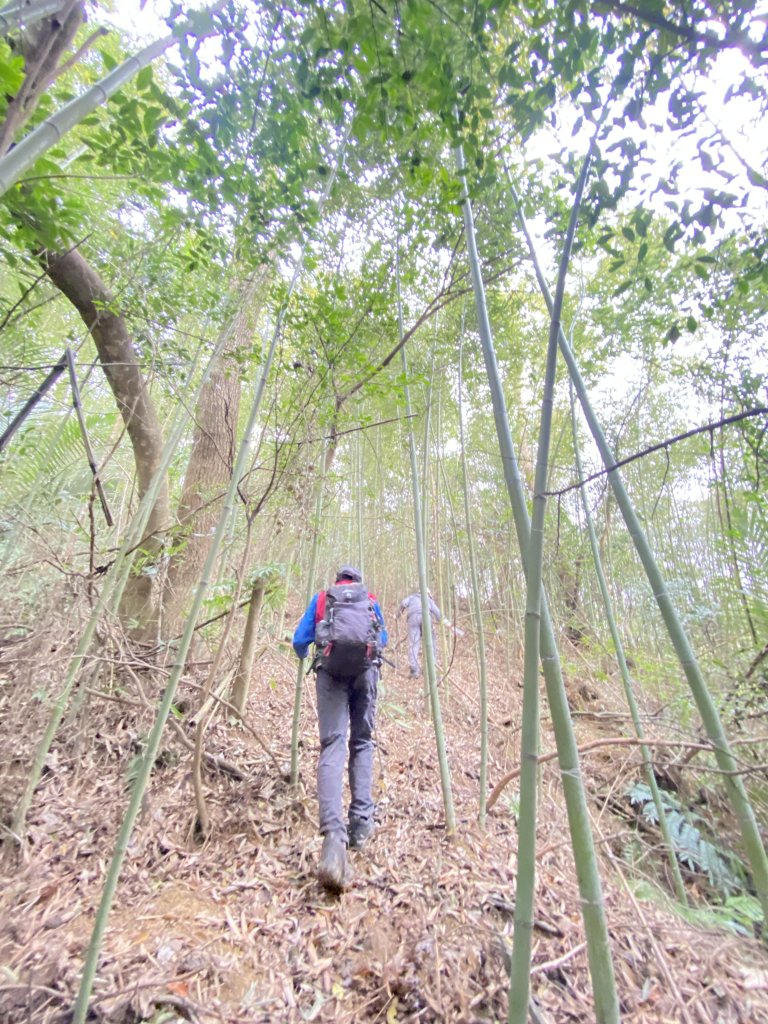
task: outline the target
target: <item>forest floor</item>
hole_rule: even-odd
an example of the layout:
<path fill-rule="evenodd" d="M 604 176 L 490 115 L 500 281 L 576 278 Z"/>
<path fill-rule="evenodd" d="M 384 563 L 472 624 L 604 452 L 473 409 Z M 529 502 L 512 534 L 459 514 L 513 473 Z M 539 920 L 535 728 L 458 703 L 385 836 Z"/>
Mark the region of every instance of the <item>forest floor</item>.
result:
<path fill-rule="evenodd" d="M 90 1020 L 115 1024 L 190 1022 L 476 1022 L 506 1020 L 507 956 L 512 929 L 516 840 L 514 781 L 502 795 L 483 830 L 478 829 L 478 724 L 474 656 L 459 650 L 441 692 L 459 833 L 446 839 L 434 734 L 419 685 L 385 666 L 378 718 L 377 832 L 363 849 L 351 852 L 354 885 L 337 899 L 324 892 L 313 875 L 319 850 L 313 782 L 317 748 L 312 676 L 306 689 L 302 719 L 302 785 L 293 791 L 286 782 L 296 662 L 287 648 L 267 651 L 254 673 L 248 721 L 275 756 L 269 757 L 253 732 L 220 715 L 207 732 L 207 749 L 240 770 L 241 778 L 209 768 L 205 774 L 214 833 L 203 845 L 195 841 L 189 754 L 172 731 L 168 732 L 137 827 L 129 846 L 94 989 Z M 104 678 L 70 718 L 50 753 L 31 811 L 25 848 L 6 842 L 0 874 L 0 1020 L 5 1024 L 62 1024 L 70 1020 L 84 955 L 125 803 L 131 765 L 151 720 L 146 701 L 156 699 L 163 681 L 138 660 L 127 675 L 117 666 L 107 700 Z M 661 898 L 641 898 L 626 881 L 618 855 L 628 825 L 606 809 L 638 775 L 634 749 L 602 747 L 584 759 L 624 1022 L 768 1022 L 768 953 L 757 941 L 689 925 Z M 556 762 L 542 765 L 532 988 L 539 1022 L 594 1022 L 578 893 Z M 19 794 L 37 737 L 49 713 L 40 680 L 56 684 L 74 640 L 42 630 L 0 650 L 0 810 L 5 820 Z M 491 681 L 491 785 L 516 765 L 522 690 L 499 661 Z M 578 718 L 581 744 L 606 735 L 600 719 Z M 572 696 L 610 716 L 610 701 L 590 687 Z M 542 751 L 555 748 L 544 711 Z M 196 692 L 190 680 L 182 683 L 180 697 L 192 701 Z"/>

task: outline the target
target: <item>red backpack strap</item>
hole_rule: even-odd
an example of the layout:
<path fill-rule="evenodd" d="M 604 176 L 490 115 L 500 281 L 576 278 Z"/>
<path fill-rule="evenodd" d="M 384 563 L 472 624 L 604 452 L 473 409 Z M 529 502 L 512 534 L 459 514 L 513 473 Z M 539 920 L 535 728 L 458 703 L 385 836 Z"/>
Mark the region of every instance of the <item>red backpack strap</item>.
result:
<path fill-rule="evenodd" d="M 318 592 L 315 617 L 315 623 L 320 622 L 324 617 L 327 592 L 325 591 Z"/>

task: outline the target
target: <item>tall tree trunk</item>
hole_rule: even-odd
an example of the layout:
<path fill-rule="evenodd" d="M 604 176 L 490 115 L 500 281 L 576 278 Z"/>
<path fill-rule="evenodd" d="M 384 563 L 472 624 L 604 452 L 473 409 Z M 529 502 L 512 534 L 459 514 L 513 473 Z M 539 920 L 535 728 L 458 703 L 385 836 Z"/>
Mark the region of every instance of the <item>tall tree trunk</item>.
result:
<path fill-rule="evenodd" d="M 190 594 L 199 577 L 209 549 L 214 528 L 219 517 L 224 494 L 230 478 L 236 441 L 240 396 L 238 365 L 232 354 L 247 345 L 252 332 L 252 311 L 254 295 L 264 280 L 263 275 L 250 280 L 232 320 L 226 326 L 227 338 L 198 400 L 192 446 L 177 513 L 179 529 L 175 537 L 176 552 L 171 557 L 162 598 L 162 632 L 164 637 L 171 638 L 179 633 Z"/>
<path fill-rule="evenodd" d="M 267 273 L 263 270 L 248 281 L 236 311 L 224 330 L 228 335 L 199 399 L 195 419 L 195 431 L 176 515 L 179 526 L 175 539 L 179 549 L 171 557 L 163 595 L 163 636 L 170 638 L 179 634 L 189 596 L 197 583 L 208 553 L 232 466 L 232 459 L 237 440 L 240 408 L 240 380 L 237 361 L 232 355 L 249 344 L 253 330 L 253 311 L 255 301 L 267 283 Z"/>
<path fill-rule="evenodd" d="M 114 311 L 115 300 L 98 274 L 77 249 L 62 253 L 42 249 L 38 257 L 48 277 L 77 310 L 93 338 L 105 375 L 114 395 L 133 448 L 139 499 L 147 492 L 161 463 L 163 444 L 163 432 L 151 397 L 138 362 L 125 319 Z M 154 619 L 152 576 L 139 572 L 131 577 L 124 591 L 119 614 L 140 635 L 151 628 Z M 163 480 L 150 514 L 141 546 L 144 564 L 159 554 L 169 521 L 167 480 Z"/>

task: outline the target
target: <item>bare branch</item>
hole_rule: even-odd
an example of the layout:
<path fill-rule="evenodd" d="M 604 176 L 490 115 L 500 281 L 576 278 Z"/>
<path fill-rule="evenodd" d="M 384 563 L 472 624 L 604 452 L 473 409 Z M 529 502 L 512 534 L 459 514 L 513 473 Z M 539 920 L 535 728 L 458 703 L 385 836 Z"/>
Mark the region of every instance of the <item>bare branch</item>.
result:
<path fill-rule="evenodd" d="M 560 490 L 542 492 L 543 496 L 550 497 L 560 497 L 610 473 L 623 466 L 657 451 L 666 449 L 671 445 L 690 438 L 702 433 L 712 433 L 717 429 L 750 418 L 761 415 L 768 415 L 768 407 L 758 407 L 715 421 L 674 436 L 631 455 L 585 478 L 578 482 Z"/>

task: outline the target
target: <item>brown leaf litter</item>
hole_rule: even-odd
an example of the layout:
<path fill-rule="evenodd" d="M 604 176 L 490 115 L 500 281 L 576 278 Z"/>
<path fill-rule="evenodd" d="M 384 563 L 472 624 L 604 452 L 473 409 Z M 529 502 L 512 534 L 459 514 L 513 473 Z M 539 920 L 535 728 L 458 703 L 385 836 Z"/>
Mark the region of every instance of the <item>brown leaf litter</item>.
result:
<path fill-rule="evenodd" d="M 474 1022 L 506 1020 L 507 961 L 514 910 L 516 829 L 514 782 L 503 793 L 484 831 L 476 825 L 479 767 L 474 655 L 460 652 L 441 691 L 459 831 L 454 840 L 446 839 L 434 737 L 418 684 L 386 668 L 378 724 L 378 828 L 368 846 L 353 852 L 354 886 L 338 899 L 323 893 L 313 874 L 319 849 L 313 783 L 317 745 L 311 676 L 302 714 L 302 784 L 293 792 L 251 734 L 220 714 L 207 734 L 207 749 L 242 771 L 243 779 L 205 768 L 214 836 L 202 847 L 193 838 L 189 753 L 169 732 L 126 858 L 93 992 L 91 1020 L 105 1024 L 208 1022 Z M 89 682 L 90 693 L 71 714 L 50 755 L 33 806 L 23 855 L 6 843 L 0 900 L 0 1019 L 6 1024 L 62 1024 L 70 1020 L 84 954 L 126 800 L 130 769 L 151 720 L 129 676 L 112 673 L 108 701 L 92 695 L 107 688 L 103 673 Z M 607 798 L 636 774 L 637 752 L 604 750 L 583 762 L 603 871 L 605 901 L 624 1022 L 768 1023 L 768 955 L 756 941 L 689 925 L 658 901 L 638 900 L 625 885 L 616 851 L 625 825 L 605 810 Z M 578 894 L 557 768 L 554 762 L 542 766 L 532 985 L 538 1020 L 555 1024 L 595 1020 Z M 48 713 L 44 700 L 16 700 L 22 678 L 58 682 L 72 638 L 59 638 L 52 652 L 38 639 L 19 644 L 0 670 L 0 722 L 4 812 L 17 800 L 34 744 Z M 272 652 L 259 663 L 250 698 L 249 721 L 287 767 L 295 664 L 289 652 Z M 520 690 L 499 671 L 492 681 L 491 785 L 516 765 Z M 163 681 L 134 665 L 150 698 L 156 698 Z M 545 721 L 541 748 L 551 751 L 554 741 Z M 182 695 L 194 705 L 196 689 L 182 684 Z M 582 724 L 580 737 L 595 738 Z"/>

